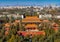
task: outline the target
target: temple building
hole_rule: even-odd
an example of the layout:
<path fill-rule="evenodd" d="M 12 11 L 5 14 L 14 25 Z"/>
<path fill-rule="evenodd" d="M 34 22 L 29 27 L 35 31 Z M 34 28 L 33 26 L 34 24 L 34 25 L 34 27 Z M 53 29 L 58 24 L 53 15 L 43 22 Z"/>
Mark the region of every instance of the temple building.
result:
<path fill-rule="evenodd" d="M 36 35 L 41 35 L 39 34 L 45 35 L 45 32 L 43 31 L 39 31 L 38 26 L 39 28 L 39 25 L 42 21 L 36 16 L 26 16 L 26 18 L 22 19 L 22 25 L 24 26 L 25 30 L 26 31 L 19 31 L 24 35 L 31 35 L 29 34 Z"/>
<path fill-rule="evenodd" d="M 23 24 L 25 29 L 29 31 L 31 28 L 31 30 L 34 29 L 32 30 L 38 29 L 38 27 L 41 22 L 41 20 L 36 16 L 28 16 L 22 20 L 22 24 Z"/>

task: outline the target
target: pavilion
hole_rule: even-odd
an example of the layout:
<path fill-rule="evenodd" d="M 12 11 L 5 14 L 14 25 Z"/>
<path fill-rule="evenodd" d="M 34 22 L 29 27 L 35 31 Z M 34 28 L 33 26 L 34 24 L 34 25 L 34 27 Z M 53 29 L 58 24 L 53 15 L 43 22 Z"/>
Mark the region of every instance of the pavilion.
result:
<path fill-rule="evenodd" d="M 42 21 L 43 20 L 41 20 L 36 16 L 28 16 L 22 20 L 22 25 L 24 26 L 25 30 L 26 31 L 20 31 L 20 33 L 22 33 L 24 35 L 32 35 L 30 34 L 35 35 L 42 35 L 40 34 L 45 35 L 45 32 L 43 31 L 39 31 L 38 27 L 39 25 Z"/>

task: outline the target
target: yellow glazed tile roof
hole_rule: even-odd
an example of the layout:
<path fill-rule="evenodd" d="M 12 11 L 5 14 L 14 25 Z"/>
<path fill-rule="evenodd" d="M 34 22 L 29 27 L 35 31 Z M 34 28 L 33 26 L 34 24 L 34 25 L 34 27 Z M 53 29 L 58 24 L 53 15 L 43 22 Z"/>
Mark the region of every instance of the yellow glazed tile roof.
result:
<path fill-rule="evenodd" d="M 28 16 L 21 21 L 23 22 L 41 22 L 41 20 L 36 16 Z"/>
<path fill-rule="evenodd" d="M 37 25 L 35 24 L 28 24 L 24 27 L 27 28 L 37 28 Z"/>

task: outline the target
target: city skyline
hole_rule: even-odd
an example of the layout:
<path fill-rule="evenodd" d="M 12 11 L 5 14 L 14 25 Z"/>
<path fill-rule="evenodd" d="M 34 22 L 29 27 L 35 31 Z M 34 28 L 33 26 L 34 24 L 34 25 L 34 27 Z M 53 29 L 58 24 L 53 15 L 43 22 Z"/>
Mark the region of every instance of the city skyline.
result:
<path fill-rule="evenodd" d="M 49 5 L 56 5 L 60 6 L 60 0 L 0 0 L 0 6 L 35 6 L 42 5 L 40 6 Z"/>

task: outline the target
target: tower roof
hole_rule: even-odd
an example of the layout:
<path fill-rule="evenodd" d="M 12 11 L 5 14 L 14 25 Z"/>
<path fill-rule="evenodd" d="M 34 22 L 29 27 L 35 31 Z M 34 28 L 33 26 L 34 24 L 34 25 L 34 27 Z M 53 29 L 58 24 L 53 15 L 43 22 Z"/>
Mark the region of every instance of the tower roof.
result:
<path fill-rule="evenodd" d="M 24 27 L 27 28 L 37 28 L 37 25 L 35 24 L 28 24 Z"/>
<path fill-rule="evenodd" d="M 28 22 L 30 23 L 35 22 L 33 23 L 37 22 L 40 23 L 42 21 L 36 16 L 28 16 L 22 20 L 23 23 L 27 23 Z"/>

